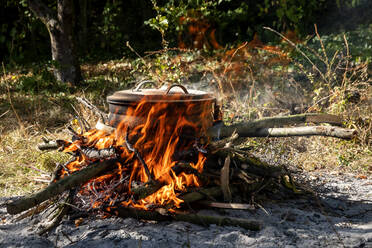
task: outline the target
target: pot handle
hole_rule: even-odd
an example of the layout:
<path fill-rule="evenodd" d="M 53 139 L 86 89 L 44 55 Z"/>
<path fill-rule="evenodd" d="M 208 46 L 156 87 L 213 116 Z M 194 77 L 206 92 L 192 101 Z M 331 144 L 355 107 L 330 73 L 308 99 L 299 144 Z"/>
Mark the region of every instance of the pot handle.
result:
<path fill-rule="evenodd" d="M 156 87 L 157 89 L 157 85 L 155 84 L 156 83 L 150 80 L 143 80 L 145 81 L 141 81 L 136 87 L 131 90 L 134 91 L 141 91 L 141 88 L 144 84 L 149 83 Z"/>
<path fill-rule="evenodd" d="M 167 94 L 165 95 L 169 94 L 170 90 L 175 87 L 177 87 L 181 88 L 184 92 L 185 94 L 189 94 L 188 90 L 183 85 L 179 84 L 174 84 L 170 85 L 167 89 L 165 94 Z"/>

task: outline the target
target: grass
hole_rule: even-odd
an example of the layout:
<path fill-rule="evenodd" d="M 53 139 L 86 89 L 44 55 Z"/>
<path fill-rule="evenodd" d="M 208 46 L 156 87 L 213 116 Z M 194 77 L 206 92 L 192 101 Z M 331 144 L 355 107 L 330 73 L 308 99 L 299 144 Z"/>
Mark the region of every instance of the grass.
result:
<path fill-rule="evenodd" d="M 345 126 L 358 129 L 358 138 L 349 141 L 320 137 L 278 138 L 267 139 L 261 138 L 250 138 L 244 145 L 257 154 L 273 163 L 287 163 L 305 170 L 330 170 L 368 176 L 372 173 L 372 123 L 371 119 L 372 103 L 371 62 L 362 56 L 364 52 L 358 53 L 354 58 L 352 52 L 361 51 L 365 48 L 356 37 L 360 31 L 323 37 L 316 35 L 313 41 L 296 44 L 296 49 L 284 41 L 279 45 L 271 47 L 265 46 L 255 47 L 251 43 L 244 43 L 232 48 L 214 52 L 212 56 L 199 51 L 172 50 L 155 52 L 136 59 L 127 59 L 82 65 L 85 81 L 83 86 L 79 88 L 55 82 L 51 74 L 49 66 L 37 65 L 3 70 L 0 83 L 0 196 L 6 196 L 29 193 L 44 187 L 46 183 L 37 180 L 53 170 L 55 163 L 68 160 L 68 155 L 56 151 L 50 152 L 39 152 L 36 147 L 43 137 L 50 139 L 70 139 L 65 127 L 69 124 L 76 114 L 71 106 L 76 106 L 75 96 L 84 96 L 102 109 L 107 111 L 106 96 L 119 89 L 133 87 L 135 80 L 150 79 L 160 84 L 180 83 L 203 90 L 213 90 L 224 109 L 224 122 L 229 123 L 271 116 L 293 114 L 301 112 L 326 112 L 341 115 L 345 121 Z M 298 48 L 305 53 L 317 68 L 316 69 L 299 53 Z M 371 34 L 372 30 L 368 25 L 362 32 Z"/>

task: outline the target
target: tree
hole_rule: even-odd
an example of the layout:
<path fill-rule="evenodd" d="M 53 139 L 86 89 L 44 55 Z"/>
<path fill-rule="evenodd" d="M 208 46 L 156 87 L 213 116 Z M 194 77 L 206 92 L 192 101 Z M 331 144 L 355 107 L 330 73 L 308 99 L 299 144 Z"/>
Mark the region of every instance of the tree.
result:
<path fill-rule="evenodd" d="M 57 80 L 64 82 L 69 82 L 77 85 L 81 79 L 81 74 L 80 67 L 76 50 L 76 42 L 74 32 L 75 17 L 73 0 L 57 0 L 57 13 L 47 6 L 46 4 L 39 0 L 29 0 L 28 3 L 31 10 L 46 26 L 48 30 L 51 42 L 51 46 L 52 58 L 54 62 L 54 74 Z"/>

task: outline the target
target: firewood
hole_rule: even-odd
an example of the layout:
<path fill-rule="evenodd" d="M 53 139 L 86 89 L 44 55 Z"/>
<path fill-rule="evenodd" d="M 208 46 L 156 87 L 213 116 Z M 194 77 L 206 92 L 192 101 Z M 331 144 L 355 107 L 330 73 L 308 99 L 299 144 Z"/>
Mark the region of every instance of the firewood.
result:
<path fill-rule="evenodd" d="M 180 197 L 184 202 L 189 203 L 204 199 L 205 198 L 213 199 L 214 201 L 214 198 L 220 196 L 222 193 L 221 187 L 217 186 L 218 187 L 204 188 L 200 189 L 197 191 L 191 192 L 184 195 Z"/>
<path fill-rule="evenodd" d="M 108 160 L 98 163 L 94 163 L 85 168 L 78 171 L 68 176 L 66 176 L 58 181 L 49 185 L 49 186 L 42 190 L 38 192 L 15 201 L 10 202 L 6 204 L 8 214 L 17 214 L 24 211 L 29 209 L 63 192 L 72 188 L 80 185 L 86 182 L 92 178 L 106 170 L 118 161 L 115 159 L 112 160 Z"/>
<path fill-rule="evenodd" d="M 308 126 L 304 127 L 300 127 L 280 128 L 262 128 L 255 131 L 252 135 L 254 137 L 280 137 L 301 136 L 326 136 L 339 138 L 346 139 L 350 139 L 354 137 L 356 133 L 356 129 L 349 129 L 332 126 Z M 249 133 L 245 133 L 246 137 L 249 136 Z"/>
<path fill-rule="evenodd" d="M 231 163 L 230 155 L 228 155 L 225 160 L 223 168 L 222 167 L 220 177 L 221 189 L 224 197 L 224 201 L 226 202 L 230 202 L 232 199 L 232 195 L 230 189 L 229 181 L 230 175 L 230 161 Z"/>
<path fill-rule="evenodd" d="M 254 230 L 256 231 L 262 229 L 262 222 L 256 220 L 236 218 L 223 216 L 214 216 L 198 214 L 183 213 L 179 212 L 172 214 L 167 215 L 156 211 L 151 211 L 141 210 L 133 208 L 121 207 L 115 207 L 107 210 L 109 213 L 114 214 L 120 217 L 125 218 L 129 217 L 144 220 L 167 221 L 182 221 L 205 226 L 209 226 L 211 224 L 222 226 L 238 226 L 250 230 Z"/>
<path fill-rule="evenodd" d="M 150 195 L 154 193 L 160 189 L 163 185 L 163 184 L 157 181 L 151 180 L 144 184 L 143 185 L 132 188 L 131 191 L 133 194 L 134 198 L 138 200 L 141 199 L 145 198 Z"/>
<path fill-rule="evenodd" d="M 135 154 L 138 159 L 141 163 L 145 170 L 145 172 L 148 178 L 148 182 L 154 181 L 153 180 L 153 178 L 149 169 L 146 163 L 137 149 L 133 147 L 133 146 L 129 141 L 129 126 L 128 128 L 125 135 L 125 142 L 127 149 Z"/>
<path fill-rule="evenodd" d="M 309 123 L 327 123 L 337 125 L 342 125 L 342 120 L 337 116 L 326 114 L 300 114 L 298 115 L 285 116 L 277 117 L 270 117 L 248 122 L 244 122 L 238 123 L 228 126 L 220 125 L 216 125 L 209 129 L 208 132 L 209 136 L 213 138 L 219 138 L 228 137 L 232 135 L 235 130 L 240 137 L 270 137 L 270 132 L 266 131 L 269 128 L 273 128 L 279 126 L 298 124 Z M 316 128 L 311 131 L 296 135 L 296 132 L 285 136 L 311 135 L 321 135 L 344 138 L 351 138 L 355 131 L 353 130 L 336 127 L 322 127 L 320 128 Z M 275 133 L 273 132 L 272 137 L 275 137 Z"/>
<path fill-rule="evenodd" d="M 246 152 L 237 150 L 232 148 L 225 148 L 227 149 L 222 149 L 218 151 L 215 155 L 219 157 L 225 157 L 232 153 L 232 158 L 238 162 L 240 168 L 246 172 L 257 176 L 266 177 L 279 177 L 288 173 L 282 167 L 278 166 L 274 166 L 267 163 Z"/>
<path fill-rule="evenodd" d="M 58 148 L 70 145 L 72 143 L 67 142 L 63 140 L 58 140 L 54 141 L 47 141 L 43 143 L 38 144 L 37 147 L 38 149 L 42 151 L 47 150 L 57 150 Z"/>
<path fill-rule="evenodd" d="M 57 212 L 54 217 L 53 217 L 48 221 L 48 225 L 37 233 L 40 235 L 42 235 L 58 225 L 62 220 L 65 215 L 66 215 L 70 208 L 70 203 L 71 203 L 74 196 L 74 190 L 70 190 L 69 194 L 68 195 L 65 199 L 65 202 L 61 204 L 58 208 Z"/>
<path fill-rule="evenodd" d="M 83 154 L 89 159 L 92 160 L 98 160 L 105 159 L 103 160 L 111 159 L 116 157 L 116 149 L 112 147 L 100 149 L 98 149 L 91 147 L 82 147 L 82 148 L 78 150 Z"/>
<path fill-rule="evenodd" d="M 204 183 L 207 184 L 210 180 L 210 178 L 206 175 L 203 174 L 205 173 L 199 173 L 197 169 L 193 168 L 190 164 L 191 163 L 179 162 L 174 166 L 173 165 L 172 169 L 176 175 L 178 175 L 183 172 L 183 173 L 188 174 L 192 174 L 194 175 Z"/>
<path fill-rule="evenodd" d="M 232 203 L 216 202 L 204 200 L 203 201 L 199 201 L 198 204 L 203 205 L 201 206 L 216 208 L 230 209 L 249 210 L 254 210 L 255 208 L 252 204 L 236 203 Z"/>
<path fill-rule="evenodd" d="M 186 203 L 190 203 L 205 199 L 207 199 L 215 201 L 217 197 L 221 196 L 222 195 L 222 191 L 220 186 L 213 186 L 215 187 L 205 188 L 200 188 L 196 191 L 187 193 L 179 197 L 181 199 Z M 230 185 L 230 188 L 231 194 L 238 192 L 238 187 L 234 185 Z"/>
<path fill-rule="evenodd" d="M 208 150 L 212 152 L 213 153 L 222 148 L 227 147 L 240 136 L 237 133 L 233 132 L 233 134 L 229 137 L 219 140 L 211 142 L 208 146 Z"/>

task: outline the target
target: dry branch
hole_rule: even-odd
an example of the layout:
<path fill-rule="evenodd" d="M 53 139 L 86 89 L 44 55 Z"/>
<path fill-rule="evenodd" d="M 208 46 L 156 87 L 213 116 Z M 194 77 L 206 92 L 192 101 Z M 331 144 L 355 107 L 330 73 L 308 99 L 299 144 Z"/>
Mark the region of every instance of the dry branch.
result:
<path fill-rule="evenodd" d="M 7 212 L 10 214 L 17 214 L 33 207 L 41 203 L 46 200 L 74 187 L 78 186 L 86 182 L 97 175 L 98 175 L 107 169 L 111 166 L 114 165 L 117 160 L 108 160 L 103 162 L 91 164 L 91 165 L 72 174 L 63 178 L 55 183 L 50 184 L 49 186 L 42 190 L 34 194 L 27 196 L 15 201 L 6 204 L 7 208 Z"/>
<path fill-rule="evenodd" d="M 228 155 L 225 160 L 223 168 L 221 170 L 220 177 L 221 189 L 224 197 L 224 201 L 226 202 L 230 202 L 232 199 L 232 195 L 230 189 L 229 183 L 230 171 L 230 164 L 231 158 L 230 160 L 230 155 Z"/>
<path fill-rule="evenodd" d="M 346 139 L 350 139 L 354 137 L 356 133 L 356 130 L 343 128 L 332 126 L 307 126 L 303 127 L 279 128 L 263 128 L 258 130 L 253 133 L 251 137 L 280 137 L 301 136 L 326 136 L 339 138 Z M 247 132 L 246 135 L 250 135 Z"/>
<path fill-rule="evenodd" d="M 215 208 L 231 209 L 248 210 L 254 210 L 255 208 L 252 204 L 236 203 L 231 203 L 215 202 L 204 200 L 206 201 L 201 201 L 197 203 L 203 206 Z"/>
<path fill-rule="evenodd" d="M 311 123 L 327 123 L 337 125 L 342 125 L 342 121 L 340 117 L 334 115 L 309 113 L 310 114 L 303 114 L 287 116 L 272 117 L 264 118 L 256 120 L 249 122 L 244 122 L 238 123 L 228 126 L 214 126 L 208 130 L 209 135 L 214 138 L 219 138 L 228 137 L 232 135 L 235 130 L 240 137 L 256 137 L 255 134 L 256 131 L 263 128 L 271 128 L 279 126 L 292 125 L 296 124 Z"/>
<path fill-rule="evenodd" d="M 140 219 L 145 220 L 168 221 L 173 221 L 171 220 L 179 221 L 183 221 L 196 224 L 201 225 L 207 226 L 211 224 L 215 224 L 221 226 L 238 226 L 250 230 L 260 230 L 262 227 L 262 223 L 256 220 L 243 219 L 221 216 L 214 216 L 197 214 L 181 213 L 177 213 L 170 215 L 164 215 L 158 212 L 152 211 L 140 210 L 132 208 L 118 207 L 108 211 L 113 214 L 114 213 L 118 216 L 124 218 L 128 218 L 128 217 Z"/>
<path fill-rule="evenodd" d="M 70 208 L 70 206 L 69 204 L 71 203 L 74 196 L 74 190 L 70 190 L 69 194 L 66 198 L 64 203 L 58 207 L 58 210 L 54 218 L 52 218 L 49 222 L 47 226 L 38 232 L 39 235 L 43 235 L 45 233 L 49 231 L 55 227 L 59 225 L 65 215 L 66 215 Z"/>
<path fill-rule="evenodd" d="M 208 188 L 204 188 L 197 191 L 188 193 L 180 197 L 180 199 L 184 200 L 184 202 L 189 203 L 204 199 L 205 198 L 215 199 L 213 198 L 221 195 L 222 193 L 221 187 L 217 186 L 217 187 Z"/>
<path fill-rule="evenodd" d="M 98 116 L 103 123 L 104 124 L 108 122 L 107 114 L 99 110 L 96 106 L 91 103 L 86 99 L 81 97 L 76 97 L 77 101 L 82 104 L 90 110 L 97 116 Z"/>
<path fill-rule="evenodd" d="M 37 148 L 42 151 L 47 150 L 55 150 L 61 147 L 66 147 L 70 145 L 72 143 L 62 140 L 58 140 L 54 141 L 46 141 L 37 145 Z"/>
<path fill-rule="evenodd" d="M 216 152 L 217 157 L 225 157 L 229 155 L 230 152 L 233 155 L 232 158 L 238 161 L 242 170 L 250 174 L 253 174 L 257 176 L 266 177 L 278 177 L 287 174 L 283 167 L 278 166 L 274 166 L 260 160 L 254 156 L 246 152 L 242 151 L 245 154 L 240 154 L 239 151 L 231 148 L 225 148 L 227 149 L 222 149 Z"/>

